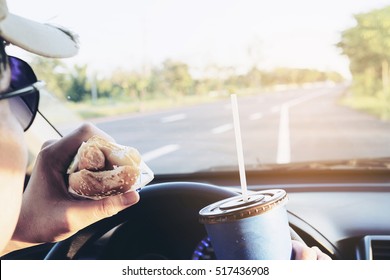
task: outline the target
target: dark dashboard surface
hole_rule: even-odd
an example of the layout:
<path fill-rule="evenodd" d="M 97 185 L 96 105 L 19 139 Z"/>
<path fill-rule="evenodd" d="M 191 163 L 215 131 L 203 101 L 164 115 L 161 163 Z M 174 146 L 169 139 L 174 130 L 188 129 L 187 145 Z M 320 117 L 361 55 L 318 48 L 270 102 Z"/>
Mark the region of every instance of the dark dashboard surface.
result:
<path fill-rule="evenodd" d="M 262 172 L 247 172 L 248 188 L 254 191 L 275 188 L 282 188 L 287 191 L 289 199 L 287 206 L 289 213 L 290 224 L 302 237 L 308 245 L 318 246 L 332 255 L 334 259 L 354 259 L 358 258 L 359 245 L 366 236 L 374 236 L 387 239 L 390 235 L 390 170 L 384 170 L 281 170 Z M 214 177 L 194 176 L 193 180 L 214 184 L 240 191 L 238 174 L 232 172 L 215 173 Z M 156 181 L 169 180 L 168 176 L 160 178 Z"/>

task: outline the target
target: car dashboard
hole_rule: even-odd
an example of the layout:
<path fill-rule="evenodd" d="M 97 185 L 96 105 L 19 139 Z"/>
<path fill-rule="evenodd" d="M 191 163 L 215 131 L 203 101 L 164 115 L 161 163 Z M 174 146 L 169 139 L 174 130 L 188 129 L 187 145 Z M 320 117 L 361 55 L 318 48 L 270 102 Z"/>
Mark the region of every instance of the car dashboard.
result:
<path fill-rule="evenodd" d="M 112 217 L 90 226 L 64 242 L 67 253 L 60 257 L 49 253 L 54 244 L 45 244 L 15 252 L 3 257 L 3 259 L 30 259 L 51 258 L 80 259 L 215 259 L 214 251 L 204 227 L 199 221 L 198 213 L 201 208 L 218 200 L 240 193 L 239 180 L 237 172 L 203 172 L 191 174 L 157 176 L 151 184 L 140 191 L 141 201 L 137 204 Z M 287 210 L 291 230 L 309 246 L 316 246 L 335 260 L 390 259 L 390 173 L 385 170 L 324 170 L 310 171 L 306 170 L 272 171 L 263 172 L 247 171 L 248 188 L 251 192 L 277 188 L 286 190 L 288 197 Z"/>

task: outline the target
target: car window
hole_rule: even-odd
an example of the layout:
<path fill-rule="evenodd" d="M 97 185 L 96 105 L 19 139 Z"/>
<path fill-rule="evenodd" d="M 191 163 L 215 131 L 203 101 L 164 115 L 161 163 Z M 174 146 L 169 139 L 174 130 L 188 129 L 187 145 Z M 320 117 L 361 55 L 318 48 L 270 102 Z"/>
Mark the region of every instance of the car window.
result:
<path fill-rule="evenodd" d="M 85 121 L 92 122 L 115 138 L 119 143 L 136 147 L 156 174 L 180 173 L 237 169 L 237 160 L 230 94 L 237 94 L 245 163 L 248 169 L 261 170 L 299 164 L 303 168 L 389 168 L 390 140 L 390 9 L 388 1 L 375 0 L 311 1 L 307 0 L 241 1 L 152 1 L 125 1 L 113 0 L 109 2 L 83 1 L 14 0 L 8 4 L 13 12 L 36 20 L 52 22 L 69 27 L 80 36 L 80 53 L 74 58 L 62 60 L 41 58 L 27 54 L 10 46 L 10 52 L 28 61 L 33 67 L 39 79 L 46 80 L 47 88 L 41 94 L 40 112 L 52 123 L 61 134 L 66 134 Z M 53 138 L 40 128 L 34 128 L 39 138 Z"/>

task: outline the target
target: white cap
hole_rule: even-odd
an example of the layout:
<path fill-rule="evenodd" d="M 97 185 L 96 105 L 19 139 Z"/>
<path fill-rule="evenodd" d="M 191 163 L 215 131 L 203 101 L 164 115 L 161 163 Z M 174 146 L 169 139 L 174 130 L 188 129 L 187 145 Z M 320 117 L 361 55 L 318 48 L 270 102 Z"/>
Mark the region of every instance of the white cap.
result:
<path fill-rule="evenodd" d="M 6 0 L 0 0 L 0 35 L 4 40 L 25 50 L 42 56 L 56 58 L 63 58 L 75 56 L 79 49 L 78 36 L 65 28 L 52 25 L 51 24 L 41 23 L 31 20 L 9 13 Z"/>

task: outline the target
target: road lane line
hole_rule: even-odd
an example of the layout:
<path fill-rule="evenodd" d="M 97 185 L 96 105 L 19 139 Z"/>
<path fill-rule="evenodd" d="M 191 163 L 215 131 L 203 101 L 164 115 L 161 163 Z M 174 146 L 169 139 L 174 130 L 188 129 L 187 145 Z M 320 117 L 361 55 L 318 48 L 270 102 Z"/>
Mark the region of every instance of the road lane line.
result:
<path fill-rule="evenodd" d="M 214 134 L 218 134 L 226 132 L 234 128 L 233 127 L 233 126 L 230 122 L 229 124 L 225 124 L 214 128 L 210 131 Z"/>
<path fill-rule="evenodd" d="M 289 109 L 288 105 L 285 104 L 281 106 L 280 117 L 279 130 L 278 143 L 277 158 L 276 162 L 280 164 L 283 163 L 290 163 L 291 158 L 290 143 L 289 119 Z"/>
<path fill-rule="evenodd" d="M 172 115 L 165 117 L 161 118 L 161 122 L 164 123 L 174 122 L 177 121 L 182 120 L 188 117 L 187 116 L 187 115 L 183 113 L 179 114 Z"/>
<path fill-rule="evenodd" d="M 144 161 L 147 162 L 163 156 L 167 154 L 171 153 L 179 149 L 180 147 L 179 145 L 175 144 L 171 144 L 169 145 L 163 146 L 154 150 L 150 151 L 145 153 L 141 156 Z"/>
<path fill-rule="evenodd" d="M 317 94 L 307 94 L 302 96 L 283 103 L 280 107 L 280 120 L 279 127 L 278 144 L 277 157 L 276 162 L 281 164 L 282 163 L 290 163 L 291 159 L 291 146 L 290 139 L 289 116 L 289 108 L 293 107 L 310 100 L 322 96 L 328 92 L 321 92 Z M 272 107 L 275 108 L 276 106 Z"/>

